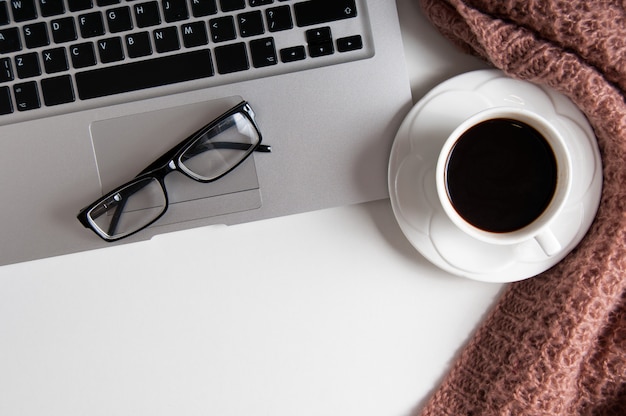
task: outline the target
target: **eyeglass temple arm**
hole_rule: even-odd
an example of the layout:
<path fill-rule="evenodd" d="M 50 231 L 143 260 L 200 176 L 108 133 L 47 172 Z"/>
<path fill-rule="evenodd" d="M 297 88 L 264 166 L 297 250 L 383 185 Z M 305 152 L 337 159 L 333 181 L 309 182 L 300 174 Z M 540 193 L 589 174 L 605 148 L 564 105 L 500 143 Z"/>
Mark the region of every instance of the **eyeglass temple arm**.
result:
<path fill-rule="evenodd" d="M 252 145 L 247 143 L 235 142 L 209 142 L 202 147 L 206 148 L 204 150 L 222 149 L 239 150 L 248 150 Z M 268 153 L 272 151 L 271 146 L 267 145 L 259 144 L 253 151 L 259 152 Z"/>
<path fill-rule="evenodd" d="M 136 192 L 148 185 L 148 182 L 138 182 L 130 187 L 124 189 L 124 196 L 120 192 L 116 195 L 120 195 L 121 199 L 119 200 L 114 199 L 107 207 L 97 212 L 92 212 L 92 217 L 97 218 L 109 211 L 109 208 L 114 205 L 115 207 L 112 218 L 107 231 L 108 235 L 114 235 L 116 231 L 119 224 L 120 219 L 128 199 L 125 195 L 131 195 Z"/>
<path fill-rule="evenodd" d="M 107 233 L 111 236 L 115 235 L 115 233 L 119 224 L 119 221 L 123 212 L 123 210 L 126 204 L 126 200 L 123 200 L 123 201 L 119 203 L 114 212 Z"/>
<path fill-rule="evenodd" d="M 260 144 L 255 150 L 255 152 L 267 153 L 271 153 L 272 151 L 271 145 L 266 145 Z"/>

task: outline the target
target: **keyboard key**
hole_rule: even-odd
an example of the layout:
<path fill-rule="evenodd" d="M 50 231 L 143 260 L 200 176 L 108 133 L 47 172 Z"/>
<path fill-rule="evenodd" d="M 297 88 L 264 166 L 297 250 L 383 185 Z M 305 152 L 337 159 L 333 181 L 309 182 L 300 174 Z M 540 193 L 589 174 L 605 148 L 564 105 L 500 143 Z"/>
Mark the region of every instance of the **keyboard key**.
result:
<path fill-rule="evenodd" d="M 67 103 L 75 101 L 75 96 L 71 78 L 69 74 L 56 77 L 41 80 L 41 86 L 43 99 L 46 106 L 53 106 Z"/>
<path fill-rule="evenodd" d="M 94 12 L 86 14 L 80 15 L 78 18 L 78 23 L 81 35 L 83 38 L 87 38 L 99 36 L 103 35 L 105 33 L 104 29 L 104 25 L 102 16 L 100 12 Z"/>
<path fill-rule="evenodd" d="M 6 53 L 18 51 L 22 49 L 18 28 L 14 27 L 8 27 L 10 28 L 0 29 L 0 53 Z"/>
<path fill-rule="evenodd" d="M 346 52 L 361 49 L 363 48 L 362 36 L 358 35 L 354 36 L 346 37 L 337 39 L 337 50 L 340 52 Z"/>
<path fill-rule="evenodd" d="M 293 28 L 293 23 L 289 6 L 278 6 L 280 7 L 270 8 L 265 11 L 268 28 L 270 32 L 276 32 Z"/>
<path fill-rule="evenodd" d="M 35 48 L 48 45 L 50 41 L 49 38 L 46 23 L 44 22 L 37 23 L 29 24 L 23 27 L 23 32 L 25 44 L 27 48 Z"/>
<path fill-rule="evenodd" d="M 234 18 L 231 16 L 225 16 L 209 20 L 209 27 L 212 41 L 216 43 L 235 39 L 237 35 L 235 27 Z"/>
<path fill-rule="evenodd" d="M 13 112 L 13 106 L 9 87 L 5 86 L 0 88 L 0 114 L 3 115 L 9 114 Z"/>
<path fill-rule="evenodd" d="M 23 79 L 41 75 L 41 70 L 39 62 L 38 54 L 35 52 L 26 54 L 20 55 L 15 56 L 15 67 L 18 78 Z"/>
<path fill-rule="evenodd" d="M 310 45 L 308 46 L 309 54 L 312 57 L 319 57 L 333 54 L 334 52 L 334 48 L 332 43 L 327 43 L 325 44 L 316 44 Z"/>
<path fill-rule="evenodd" d="M 310 57 L 318 57 L 333 54 L 334 52 L 334 48 L 331 31 L 330 27 L 320 27 L 322 28 L 311 29 L 306 31 L 305 34 L 307 40 L 309 53 Z"/>
<path fill-rule="evenodd" d="M 191 5 L 192 13 L 194 17 L 201 17 L 216 14 L 217 12 L 217 7 L 216 0 L 191 0 Z"/>
<path fill-rule="evenodd" d="M 244 9 L 246 5 L 245 4 L 245 0 L 220 0 L 220 2 L 221 8 L 223 12 L 230 12 L 232 11 Z"/>
<path fill-rule="evenodd" d="M 112 33 L 116 33 L 132 29 L 133 25 L 129 6 L 122 6 L 124 7 L 114 8 L 106 11 L 106 17 L 109 30 Z"/>
<path fill-rule="evenodd" d="M 0 58 L 0 82 L 5 82 L 13 80 L 14 78 L 12 67 L 11 59 L 7 57 L 8 58 Z"/>
<path fill-rule="evenodd" d="M 65 48 L 61 47 L 42 51 L 42 56 L 45 72 L 49 74 L 65 71 L 69 69 L 69 65 L 66 53 Z"/>
<path fill-rule="evenodd" d="M 273 0 L 249 0 L 249 2 L 250 6 L 254 7 L 257 6 L 268 5 L 273 3 Z"/>
<path fill-rule="evenodd" d="M 237 15 L 237 20 L 239 28 L 239 32 L 242 37 L 247 37 L 259 35 L 264 33 L 264 28 L 263 19 L 262 15 L 260 11 L 255 11 L 251 12 L 243 13 Z"/>
<path fill-rule="evenodd" d="M 245 70 L 249 69 L 249 63 L 247 55 L 245 43 L 242 42 L 229 45 L 215 47 L 214 52 L 216 61 L 217 71 L 221 74 L 226 74 Z"/>
<path fill-rule="evenodd" d="M 35 19 L 37 16 L 37 10 L 35 5 L 34 0 L 14 0 L 9 3 L 12 10 L 13 17 L 14 21 L 19 22 Z"/>
<path fill-rule="evenodd" d="M 121 37 L 114 37 L 110 38 L 98 40 L 96 45 L 100 59 L 101 63 L 109 63 L 124 60 L 124 55 Z"/>
<path fill-rule="evenodd" d="M 183 43 L 186 48 L 190 48 L 208 44 L 208 37 L 206 29 L 206 25 L 202 21 L 186 24 L 182 25 L 181 30 L 183 39 Z"/>
<path fill-rule="evenodd" d="M 78 95 L 83 100 L 180 82 L 213 76 L 213 69 L 209 50 L 198 50 L 181 54 L 165 56 L 149 60 L 139 61 L 77 73 L 75 77 Z"/>
<path fill-rule="evenodd" d="M 318 44 L 323 43 L 332 42 L 332 33 L 330 27 L 326 26 L 327 27 L 322 27 L 314 29 L 306 30 L 305 34 L 308 44 Z"/>
<path fill-rule="evenodd" d="M 294 10 L 296 22 L 299 27 L 315 25 L 343 19 L 352 18 L 357 16 L 355 0 L 311 0 L 294 4 Z"/>
<path fill-rule="evenodd" d="M 69 49 L 73 68 L 82 68 L 95 65 L 97 63 L 94 48 L 92 42 L 87 42 L 85 43 L 78 44 L 72 45 Z"/>
<path fill-rule="evenodd" d="M 65 9 L 63 0 L 38 0 L 38 1 L 42 16 L 46 17 L 58 15 L 64 13 Z"/>
<path fill-rule="evenodd" d="M 80 11 L 90 9 L 94 6 L 92 0 L 68 0 L 69 10 L 72 11 Z"/>
<path fill-rule="evenodd" d="M 186 0 L 163 0 L 163 7 L 164 17 L 166 22 L 174 22 L 188 19 L 189 15 Z"/>
<path fill-rule="evenodd" d="M 66 17 L 51 21 L 51 26 L 52 36 L 55 43 L 62 43 L 72 41 L 77 39 L 77 34 L 73 17 Z"/>
<path fill-rule="evenodd" d="M 9 11 L 8 13 L 7 3 L 4 1 L 0 1 L 0 25 L 5 25 L 9 23 L 10 22 Z"/>
<path fill-rule="evenodd" d="M 16 103 L 16 107 L 18 111 L 26 111 L 38 108 L 41 106 L 39 96 L 37 84 L 34 80 L 29 82 L 14 85 L 13 88 Z"/>
<path fill-rule="evenodd" d="M 180 44 L 178 36 L 177 28 L 173 26 L 155 30 L 154 29 L 153 36 L 155 48 L 157 52 L 162 53 L 168 52 L 180 49 Z"/>
<path fill-rule="evenodd" d="M 302 60 L 306 58 L 306 54 L 304 46 L 297 46 L 293 47 L 281 49 L 280 53 L 281 61 L 286 63 L 291 62 Z"/>
<path fill-rule="evenodd" d="M 125 38 L 126 47 L 128 52 L 128 57 L 135 58 L 145 56 L 152 54 L 152 48 L 150 40 L 150 34 L 147 32 L 141 32 L 128 35 Z"/>
<path fill-rule="evenodd" d="M 96 0 L 96 4 L 101 7 L 103 7 L 118 4 L 122 1 L 120 0 Z"/>
<path fill-rule="evenodd" d="M 277 64 L 277 58 L 276 51 L 273 38 L 264 38 L 262 39 L 257 39 L 250 42 L 251 57 L 253 66 L 257 68 L 269 66 Z"/>
<path fill-rule="evenodd" d="M 157 1 L 152 1 L 150 2 L 142 3 L 134 5 L 134 11 L 136 19 L 137 25 L 142 28 L 160 24 L 161 22 L 161 18 L 159 12 L 159 7 Z"/>

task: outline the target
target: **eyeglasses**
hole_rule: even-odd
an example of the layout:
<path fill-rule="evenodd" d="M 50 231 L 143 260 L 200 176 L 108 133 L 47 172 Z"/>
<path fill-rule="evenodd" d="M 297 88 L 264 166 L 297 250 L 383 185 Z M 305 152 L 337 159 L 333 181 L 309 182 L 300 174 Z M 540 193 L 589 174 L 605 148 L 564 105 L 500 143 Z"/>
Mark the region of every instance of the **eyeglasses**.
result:
<path fill-rule="evenodd" d="M 270 152 L 272 148 L 261 144 L 262 137 L 255 120 L 253 111 L 247 102 L 243 101 L 181 142 L 151 164 L 132 180 L 108 193 L 80 211 L 77 218 L 85 227 L 90 228 L 100 237 L 106 241 L 111 242 L 127 237 L 147 227 L 156 221 L 168 210 L 168 197 L 164 180 L 166 175 L 174 171 L 179 171 L 191 179 L 204 183 L 212 182 L 226 175 L 238 166 L 255 151 Z"/>

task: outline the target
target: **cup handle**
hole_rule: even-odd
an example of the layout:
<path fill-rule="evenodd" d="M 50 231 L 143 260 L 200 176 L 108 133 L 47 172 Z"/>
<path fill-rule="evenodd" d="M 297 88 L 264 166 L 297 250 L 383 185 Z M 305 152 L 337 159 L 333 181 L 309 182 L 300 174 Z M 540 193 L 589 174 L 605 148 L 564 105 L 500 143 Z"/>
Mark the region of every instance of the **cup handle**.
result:
<path fill-rule="evenodd" d="M 535 235 L 535 239 L 538 243 L 546 255 L 550 257 L 556 254 L 561 251 L 562 247 L 560 243 L 550 229 L 546 229 L 536 236 Z"/>

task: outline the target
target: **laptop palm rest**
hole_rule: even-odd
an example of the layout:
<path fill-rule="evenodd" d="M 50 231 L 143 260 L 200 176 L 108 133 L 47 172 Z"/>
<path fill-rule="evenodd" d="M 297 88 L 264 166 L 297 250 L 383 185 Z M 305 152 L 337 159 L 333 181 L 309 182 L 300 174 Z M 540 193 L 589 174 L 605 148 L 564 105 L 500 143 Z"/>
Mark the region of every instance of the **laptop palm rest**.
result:
<path fill-rule="evenodd" d="M 241 97 L 230 97 L 98 121 L 91 123 L 90 130 L 102 191 L 104 193 L 130 180 L 161 155 L 200 128 L 210 122 L 241 101 Z M 197 182 L 178 172 L 174 172 L 167 176 L 165 181 L 170 205 L 167 212 L 154 226 L 167 225 L 179 222 L 193 220 L 259 208 L 262 204 L 254 157 L 250 157 L 244 163 L 228 174 L 215 182 L 207 183 Z"/>

